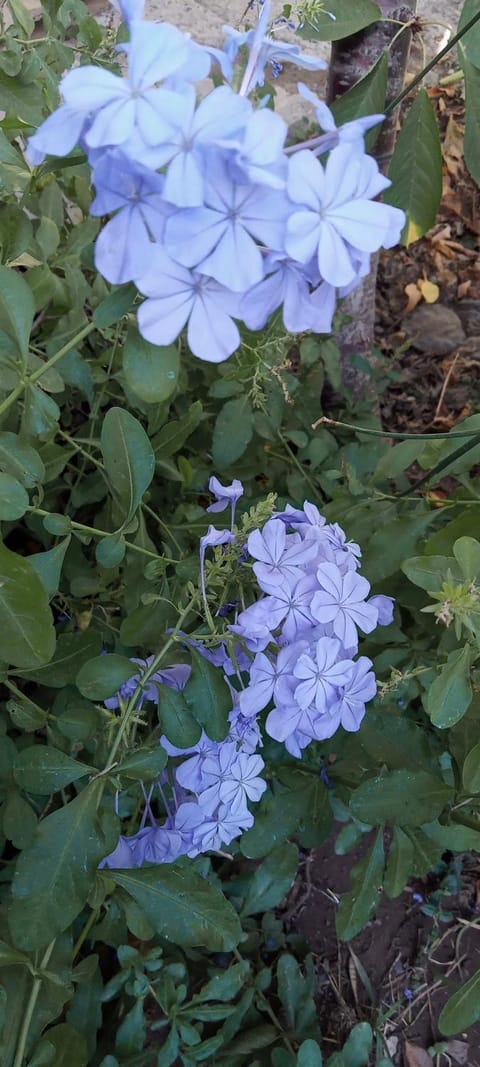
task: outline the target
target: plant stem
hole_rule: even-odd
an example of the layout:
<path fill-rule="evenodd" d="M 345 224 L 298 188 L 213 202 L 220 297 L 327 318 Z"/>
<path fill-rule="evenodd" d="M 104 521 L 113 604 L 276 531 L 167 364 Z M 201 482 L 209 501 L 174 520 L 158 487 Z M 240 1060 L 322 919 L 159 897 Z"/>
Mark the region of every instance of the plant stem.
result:
<path fill-rule="evenodd" d="M 28 386 L 34 384 L 52 367 L 57 363 L 73 348 L 88 335 L 96 329 L 95 324 L 90 322 L 56 353 L 32 374 L 26 377 L 4 400 L 0 405 L 0 417 L 8 411 Z"/>
<path fill-rule="evenodd" d="M 443 432 L 427 434 L 417 433 L 405 433 L 382 430 L 358 426 L 350 423 L 331 419 L 326 416 L 322 416 L 312 424 L 312 429 L 316 429 L 322 425 L 327 425 L 349 429 L 357 433 L 386 438 L 399 439 L 435 440 L 442 439 L 450 439 L 473 437 L 479 434 L 478 430 L 469 430 L 454 432 Z"/>
<path fill-rule="evenodd" d="M 476 831 L 480 833 L 480 820 L 469 816 L 461 814 L 456 811 L 450 811 L 450 819 L 454 822 Z"/>
<path fill-rule="evenodd" d="M 73 948 L 72 957 L 72 962 L 74 962 L 83 944 L 87 938 L 90 931 L 97 921 L 99 914 L 99 909 L 92 910 L 92 911 Z"/>
<path fill-rule="evenodd" d="M 24 1061 L 26 1048 L 29 1035 L 30 1026 L 42 984 L 42 978 L 37 976 L 34 980 L 23 1020 L 13 1067 L 22 1067 Z M 47 966 L 53 951 L 55 944 L 55 938 L 49 945 L 46 950 L 40 964 L 40 970 L 44 970 Z"/>
<path fill-rule="evenodd" d="M 398 95 L 385 107 L 385 113 L 388 114 L 396 108 L 424 78 L 451 50 L 480 19 L 480 11 L 478 11 L 448 42 L 444 48 L 434 56 Z"/>
<path fill-rule="evenodd" d="M 93 536 L 101 538 L 112 536 L 112 534 L 119 531 L 105 531 L 79 523 L 73 520 L 69 519 L 70 524 L 72 529 Z M 127 550 L 131 550 L 149 557 L 156 560 L 166 557 L 160 557 L 158 553 L 154 553 L 149 550 L 128 541 L 125 542 Z M 37 514 L 43 517 L 49 516 L 51 512 L 32 506 L 27 509 L 31 513 Z M 172 562 L 177 563 L 178 561 L 169 560 L 166 562 Z"/>
<path fill-rule="evenodd" d="M 130 721 L 136 710 L 137 701 L 143 690 L 144 685 L 156 671 L 170 647 L 174 644 L 186 618 L 191 611 L 197 599 L 195 594 L 181 613 L 174 629 L 162 649 L 153 660 L 150 666 L 142 675 L 134 693 L 126 705 L 115 739 L 107 758 L 106 767 L 114 763 L 120 744 L 129 725 Z"/>

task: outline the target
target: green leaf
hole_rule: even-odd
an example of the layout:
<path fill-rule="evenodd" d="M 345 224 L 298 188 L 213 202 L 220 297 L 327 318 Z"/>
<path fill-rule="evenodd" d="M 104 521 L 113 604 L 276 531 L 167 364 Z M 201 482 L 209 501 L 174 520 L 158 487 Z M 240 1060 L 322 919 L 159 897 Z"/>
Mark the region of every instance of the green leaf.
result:
<path fill-rule="evenodd" d="M 22 441 L 18 435 L 3 430 L 0 434 L 0 469 L 20 481 L 26 489 L 34 488 L 43 481 L 45 473 L 45 467 L 37 451 L 29 445 Z"/>
<path fill-rule="evenodd" d="M 464 75 L 465 109 L 464 154 L 466 167 L 478 186 L 480 182 L 480 70 L 470 60 L 464 46 L 463 42 L 459 41 L 457 46 L 459 59 Z"/>
<path fill-rule="evenodd" d="M 387 824 L 406 826 L 419 826 L 436 818 L 452 798 L 454 790 L 441 779 L 423 770 L 413 771 L 402 769 L 385 772 L 379 776 L 368 779 L 353 791 L 350 801 L 350 810 L 354 817 L 370 825 Z"/>
<path fill-rule="evenodd" d="M 113 568 L 117 566 L 123 561 L 127 547 L 123 535 L 115 533 L 103 538 L 96 544 L 95 551 L 96 557 L 99 564 L 107 569 Z"/>
<path fill-rule="evenodd" d="M 180 356 L 178 346 L 172 345 L 162 347 L 151 344 L 141 336 L 136 328 L 132 326 L 128 332 L 123 352 L 123 370 L 127 385 L 143 402 L 153 404 L 167 401 L 177 389 L 180 364 Z"/>
<path fill-rule="evenodd" d="M 480 1019 L 480 969 L 447 1001 L 440 1015 L 438 1025 L 442 1034 L 449 1036 L 466 1030 Z"/>
<path fill-rule="evenodd" d="M 363 567 L 370 582 L 378 582 L 395 573 L 404 560 L 414 554 L 418 539 L 424 536 L 428 526 L 432 521 L 432 512 L 430 513 L 398 518 L 379 526 L 368 540 L 363 556 Z"/>
<path fill-rule="evenodd" d="M 50 600 L 58 592 L 61 572 L 66 552 L 72 539 L 70 534 L 61 541 L 51 549 L 41 553 L 36 553 L 29 556 L 28 559 L 41 581 Z"/>
<path fill-rule="evenodd" d="M 13 902 L 9 914 L 9 923 L 15 946 L 26 951 L 41 948 L 69 927 L 85 905 L 99 863 L 115 846 L 118 834 L 118 821 L 111 811 L 99 807 L 104 782 L 98 779 L 89 784 L 74 800 L 45 818 L 39 823 L 34 843 L 19 856 L 12 883 Z"/>
<path fill-rule="evenodd" d="M 384 112 L 386 99 L 388 72 L 388 53 L 384 51 L 369 72 L 349 90 L 332 102 L 331 109 L 335 118 L 337 126 L 367 115 L 380 114 Z M 371 148 L 378 135 L 380 127 L 376 126 L 372 132 L 368 132 L 366 136 L 367 150 Z"/>
<path fill-rule="evenodd" d="M 392 899 L 398 897 L 402 892 L 413 870 L 413 843 L 400 827 L 395 827 L 390 845 L 384 880 L 384 888 L 387 895 Z"/>
<path fill-rule="evenodd" d="M 388 449 L 381 458 L 374 473 L 372 480 L 374 484 L 384 480 L 397 478 L 401 474 L 415 462 L 418 460 L 418 441 L 414 440 L 405 440 Z"/>
<path fill-rule="evenodd" d="M 10 521 L 18 519 L 24 515 L 29 505 L 29 499 L 28 494 L 23 486 L 17 479 L 6 473 L 0 473 L 0 520 Z"/>
<path fill-rule="evenodd" d="M 442 197 L 442 161 L 440 137 L 434 111 L 426 90 L 420 89 L 401 126 L 388 172 L 393 185 L 384 193 L 384 201 L 406 211 L 407 220 L 403 235 L 403 243 L 407 246 L 421 237 L 434 225 Z"/>
<path fill-rule="evenodd" d="M 120 764 L 115 767 L 113 773 L 123 775 L 128 778 L 141 781 L 151 781 L 159 776 L 167 762 L 167 752 L 159 745 L 154 749 L 140 748 L 130 754 L 122 760 Z"/>
<path fill-rule="evenodd" d="M 100 655 L 83 664 L 76 676 L 76 684 L 82 695 L 90 700 L 100 702 L 111 697 L 120 689 L 122 685 L 136 674 L 139 670 L 138 666 L 126 657 L 113 653 L 112 654 Z"/>
<path fill-rule="evenodd" d="M 383 879 L 384 865 L 383 830 L 379 830 L 374 843 L 360 862 L 354 866 L 351 872 L 352 889 L 342 897 L 337 914 L 336 924 L 338 937 L 344 941 L 349 941 L 364 927 L 377 909 L 381 895 L 380 891 Z"/>
<path fill-rule="evenodd" d="M 470 794 L 476 794 L 480 793 L 480 742 L 478 742 L 470 751 L 466 757 L 463 767 L 462 774 L 462 781 L 465 791 Z"/>
<path fill-rule="evenodd" d="M 129 871 L 108 870 L 108 877 L 128 893 L 144 912 L 156 932 L 178 946 L 185 947 L 204 946 L 210 951 L 228 951 L 235 947 L 241 937 L 241 929 L 237 915 L 232 906 L 217 887 L 212 885 L 193 870 L 191 866 L 175 863 Z"/>
<path fill-rule="evenodd" d="M 312 957 L 308 955 L 304 962 L 305 975 L 296 959 L 290 953 L 282 953 L 278 960 L 276 970 L 277 988 L 278 996 L 283 1008 L 288 1028 L 291 1033 L 297 1035 L 317 1029 L 316 1022 L 317 1011 L 314 999 L 315 989 L 315 974 Z"/>
<path fill-rule="evenodd" d="M 214 468 L 222 469 L 229 466 L 243 455 L 253 435 L 253 411 L 248 397 L 244 396 L 228 401 L 222 408 L 216 419 L 213 433 L 212 454 Z"/>
<path fill-rule="evenodd" d="M 476 539 L 467 536 L 463 536 L 456 541 L 453 547 L 453 553 L 460 567 L 464 580 L 476 581 L 480 573 L 480 544 Z"/>
<path fill-rule="evenodd" d="M 466 645 L 461 649 L 450 653 L 446 663 L 430 687 L 425 698 L 425 708 L 433 724 L 437 727 L 443 729 L 452 726 L 463 717 L 471 703 L 473 694 L 470 679 L 470 670 L 472 655 L 471 645 Z"/>
<path fill-rule="evenodd" d="M 122 317 L 127 314 L 132 306 L 136 296 L 137 290 L 132 282 L 114 289 L 98 306 L 93 313 L 93 320 L 96 326 L 100 329 L 104 329 L 119 322 Z"/>
<path fill-rule="evenodd" d="M 47 1030 L 44 1040 L 45 1045 L 49 1044 L 54 1049 L 53 1060 L 44 1062 L 54 1067 L 87 1067 L 88 1060 L 87 1043 L 85 1037 L 69 1023 L 61 1023 Z"/>
<path fill-rule="evenodd" d="M 324 40 L 329 41 L 338 40 L 352 35 L 381 19 L 382 15 L 380 7 L 371 0 L 355 0 L 354 4 L 349 0 L 328 0 L 328 2 L 309 5 L 307 14 L 303 16 L 303 20 L 297 32 L 300 37 L 307 40 Z"/>
<path fill-rule="evenodd" d="M 60 409 L 55 401 L 37 385 L 27 385 L 24 396 L 24 407 L 22 419 L 22 432 L 33 438 L 45 438 L 56 432 L 60 414 Z"/>
<path fill-rule="evenodd" d="M 231 710 L 231 696 L 227 685 L 218 669 L 192 648 L 191 652 L 192 664 L 192 672 L 183 693 L 187 706 L 198 723 L 203 727 L 210 738 L 215 741 L 220 741 L 225 738 L 229 728 L 228 717 Z"/>
<path fill-rule="evenodd" d="M 28 8 L 19 0 L 7 0 L 10 12 L 15 24 L 17 24 L 25 36 L 30 37 L 35 29 L 35 22 Z"/>
<path fill-rule="evenodd" d="M 30 333 L 35 312 L 34 300 L 30 289 L 20 273 L 12 268 L 0 266 L 0 327 L 18 349 L 18 352 L 25 360 L 28 354 Z"/>
<path fill-rule="evenodd" d="M 311 1039 L 306 1039 L 297 1050 L 297 1067 L 322 1067 L 323 1061 L 321 1051 L 317 1042 Z"/>
<path fill-rule="evenodd" d="M 372 1029 L 369 1023 L 359 1023 L 352 1030 L 340 1053 L 336 1053 L 329 1059 L 327 1067 L 366 1067 L 370 1061 L 370 1055 L 373 1043 L 373 1034 Z"/>
<path fill-rule="evenodd" d="M 201 734 L 201 727 L 193 714 L 189 709 L 182 693 L 168 686 L 159 686 L 158 718 L 162 731 L 173 745 L 180 748 L 189 748 L 193 746 L 199 741 Z"/>
<path fill-rule="evenodd" d="M 60 536 L 68 534 L 72 528 L 70 517 L 55 513 L 51 513 L 43 518 L 43 525 L 48 532 L 55 536 Z"/>
<path fill-rule="evenodd" d="M 0 659 L 17 667 L 35 667 L 51 659 L 55 649 L 55 630 L 46 592 L 33 568 L 26 559 L 13 553 L 0 543 Z"/>
<path fill-rule="evenodd" d="M 431 593 L 438 592 L 443 586 L 446 576 L 446 572 L 450 562 L 445 556 L 432 556 L 426 556 L 414 557 L 405 561 L 401 566 L 401 569 L 412 583 Z"/>
<path fill-rule="evenodd" d="M 54 221 L 44 216 L 40 221 L 35 234 L 35 240 L 40 250 L 41 256 L 44 260 L 49 260 L 55 253 L 58 247 L 60 239 L 59 230 Z"/>
<path fill-rule="evenodd" d="M 21 672 L 23 678 L 27 678 L 46 686 L 60 689 L 71 683 L 83 664 L 89 661 L 100 653 L 102 642 L 100 633 L 92 630 L 83 633 L 67 634 L 60 635 L 57 640 L 55 654 L 48 664 L 37 669 L 25 670 Z"/>
<path fill-rule="evenodd" d="M 5 263 L 14 260 L 27 250 L 32 238 L 32 225 L 28 217 L 23 210 L 13 204 L 2 204 L 0 208 L 0 242 L 1 258 Z"/>
<path fill-rule="evenodd" d="M 15 761 L 14 770 L 14 778 L 22 789 L 33 794 L 48 795 L 63 789 L 72 782 L 76 781 L 87 775 L 96 774 L 96 769 L 71 758 L 60 750 L 48 745 L 37 745 L 22 749 Z"/>
<path fill-rule="evenodd" d="M 295 845 L 288 843 L 278 847 L 271 852 L 255 871 L 249 885 L 242 909 L 241 914 L 245 916 L 267 911 L 279 905 L 289 890 L 296 876 L 298 865 L 298 851 Z"/>
<path fill-rule="evenodd" d="M 123 409 L 116 407 L 108 411 L 103 422 L 100 441 L 107 477 L 121 514 L 122 520 L 126 523 L 132 518 L 153 478 L 155 466 L 154 454 L 148 438 L 139 421 Z"/>
<path fill-rule="evenodd" d="M 34 838 L 37 826 L 37 818 L 30 804 L 17 792 L 10 792 L 6 803 L 2 808 L 3 831 L 7 839 L 18 849 L 24 849 L 30 846 Z"/>
<path fill-rule="evenodd" d="M 161 429 L 152 442 L 157 462 L 173 455 L 179 450 L 201 422 L 203 410 L 201 401 L 195 401 L 190 407 L 186 415 L 177 420 L 169 420 Z"/>

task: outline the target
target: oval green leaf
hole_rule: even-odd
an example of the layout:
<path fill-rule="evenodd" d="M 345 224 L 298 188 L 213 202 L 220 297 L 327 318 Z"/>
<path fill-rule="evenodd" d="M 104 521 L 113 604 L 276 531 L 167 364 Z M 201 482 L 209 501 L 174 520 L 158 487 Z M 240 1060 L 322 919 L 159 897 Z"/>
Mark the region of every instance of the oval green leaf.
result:
<path fill-rule="evenodd" d="M 29 497 L 23 485 L 14 477 L 8 474 L 0 472 L 0 520 L 8 521 L 12 521 L 22 517 L 25 513 L 29 505 Z"/>
<path fill-rule="evenodd" d="M 13 553 L 0 543 L 0 660 L 19 668 L 40 666 L 50 660 L 55 650 L 55 630 L 46 592 L 34 569 L 26 559 Z"/>
<path fill-rule="evenodd" d="M 384 193 L 384 201 L 405 211 L 407 219 L 403 234 L 403 243 L 407 246 L 421 237 L 434 225 L 442 196 L 442 158 L 440 137 L 434 110 L 426 90 L 420 89 L 402 124 L 388 172 L 393 185 Z"/>
<path fill-rule="evenodd" d="M 409 826 L 418 826 L 431 821 L 441 814 L 445 806 L 453 797 L 453 789 L 440 779 L 422 770 L 414 771 L 400 769 L 387 772 L 378 777 L 370 778 L 353 791 L 350 802 L 350 810 L 354 817 L 370 825 L 387 824 Z"/>
<path fill-rule="evenodd" d="M 102 701 L 113 696 L 121 687 L 128 680 L 138 673 L 138 665 L 134 664 L 126 657 L 113 653 L 112 654 L 100 655 L 86 662 L 80 669 L 76 677 L 76 685 L 83 696 L 92 701 Z"/>
<path fill-rule="evenodd" d="M 143 911 L 156 932 L 178 946 L 185 947 L 204 946 L 210 951 L 229 951 L 237 945 L 241 935 L 241 927 L 235 910 L 218 888 L 212 885 L 190 867 L 175 863 L 129 871 L 108 870 L 108 877 L 129 894 Z"/>
<path fill-rule="evenodd" d="M 100 441 L 107 477 L 122 519 L 126 523 L 132 518 L 153 478 L 155 467 L 154 453 L 147 436 L 140 422 L 125 410 L 115 406 L 108 411 L 103 422 Z"/>
<path fill-rule="evenodd" d="M 167 401 L 177 389 L 180 364 L 179 348 L 173 345 L 162 347 L 151 344 L 143 338 L 135 327 L 131 327 L 128 332 L 123 353 L 123 370 L 128 387 L 145 403 L 157 403 Z"/>
<path fill-rule="evenodd" d="M 35 745 L 22 750 L 16 759 L 14 767 L 14 777 L 20 787 L 31 794 L 48 795 L 62 789 L 71 783 L 96 772 L 94 768 L 73 759 L 60 750 L 48 745 Z"/>

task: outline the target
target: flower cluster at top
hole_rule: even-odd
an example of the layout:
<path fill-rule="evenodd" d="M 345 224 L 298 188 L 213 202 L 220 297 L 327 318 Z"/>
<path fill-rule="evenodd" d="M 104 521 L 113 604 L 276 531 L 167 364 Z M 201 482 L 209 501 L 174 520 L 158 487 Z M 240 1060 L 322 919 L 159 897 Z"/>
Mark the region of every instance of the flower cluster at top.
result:
<path fill-rule="evenodd" d="M 237 615 L 214 650 L 205 648 L 199 640 L 185 639 L 224 673 L 232 699 L 228 734 L 222 742 L 214 742 L 204 733 L 193 748 L 178 749 L 164 735 L 160 742 L 174 760 L 184 757 L 171 774 L 167 768 L 158 784 L 168 818 L 158 827 L 147 798 L 143 824 L 136 835 L 121 838 L 114 853 L 103 862 L 110 866 L 136 866 L 144 862 L 170 862 L 184 853 L 191 857 L 226 846 L 255 821 L 247 803 L 259 800 L 266 787 L 261 775 L 265 763 L 256 751 L 262 744 L 261 725 L 270 737 L 283 744 L 292 756 L 301 758 L 302 750 L 313 741 L 323 742 L 341 727 L 350 732 L 358 730 L 377 687 L 370 658 L 358 654 L 359 633 L 367 634 L 393 620 L 393 601 L 389 596 L 369 596 L 370 584 L 358 574 L 360 549 L 337 524 L 328 524 L 315 505 L 306 501 L 302 510 L 288 506 L 249 534 L 245 548 L 260 591 L 255 600 Z M 180 664 L 151 676 L 143 696 L 158 702 L 161 721 L 161 687 L 168 685 L 183 689 L 190 669 Z M 205 556 L 208 549 L 235 541 L 238 534 L 210 526 L 200 543 L 202 595 L 206 598 Z M 233 510 L 244 489 L 238 480 L 225 488 L 213 477 L 209 485 L 217 500 L 209 510 L 220 511 L 230 506 Z M 124 686 L 123 697 L 133 694 L 139 679 L 138 674 Z"/>
<path fill-rule="evenodd" d="M 111 284 L 133 282 L 146 298 L 138 310 L 139 330 L 148 341 L 161 346 L 174 342 L 186 325 L 189 349 L 202 360 L 220 363 L 240 346 L 239 322 L 259 331 L 280 306 L 286 331 L 329 333 L 337 299 L 351 291 L 369 271 L 370 254 L 398 242 L 405 219 L 402 211 L 374 199 L 390 185 L 364 147 L 364 133 L 384 118 L 378 114 L 346 123 L 337 129 L 331 110 L 301 83 L 298 90 L 312 105 L 322 134 L 303 144 L 286 147 L 287 124 L 255 95 L 269 63 L 273 76 L 285 60 L 311 71 L 325 66 L 322 60 L 302 53 L 297 45 L 276 41 L 268 32 L 268 2 L 264 2 L 256 29 L 241 33 L 227 26 L 224 50 L 201 46 L 170 24 L 143 22 L 140 0 L 121 0 L 121 10 L 129 29 L 130 43 L 118 47 L 127 53 L 128 73 L 123 77 L 93 65 L 78 66 L 61 80 L 63 103 L 28 140 L 27 157 L 32 166 L 42 162 L 46 154 L 67 155 L 78 143 L 88 156 L 96 194 L 90 209 L 93 216 L 111 216 L 100 232 L 95 245 L 95 267 Z M 201 98 L 194 84 L 208 76 L 213 64 L 219 84 Z"/>

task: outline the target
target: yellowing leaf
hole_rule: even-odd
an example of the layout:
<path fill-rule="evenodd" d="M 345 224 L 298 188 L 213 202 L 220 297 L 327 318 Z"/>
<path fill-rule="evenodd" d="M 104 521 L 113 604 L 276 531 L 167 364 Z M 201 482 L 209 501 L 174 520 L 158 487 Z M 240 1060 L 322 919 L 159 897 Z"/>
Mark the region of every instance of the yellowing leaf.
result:
<path fill-rule="evenodd" d="M 425 301 L 430 304 L 434 303 L 438 300 L 440 293 L 438 285 L 427 280 L 422 280 L 417 284 Z"/>

